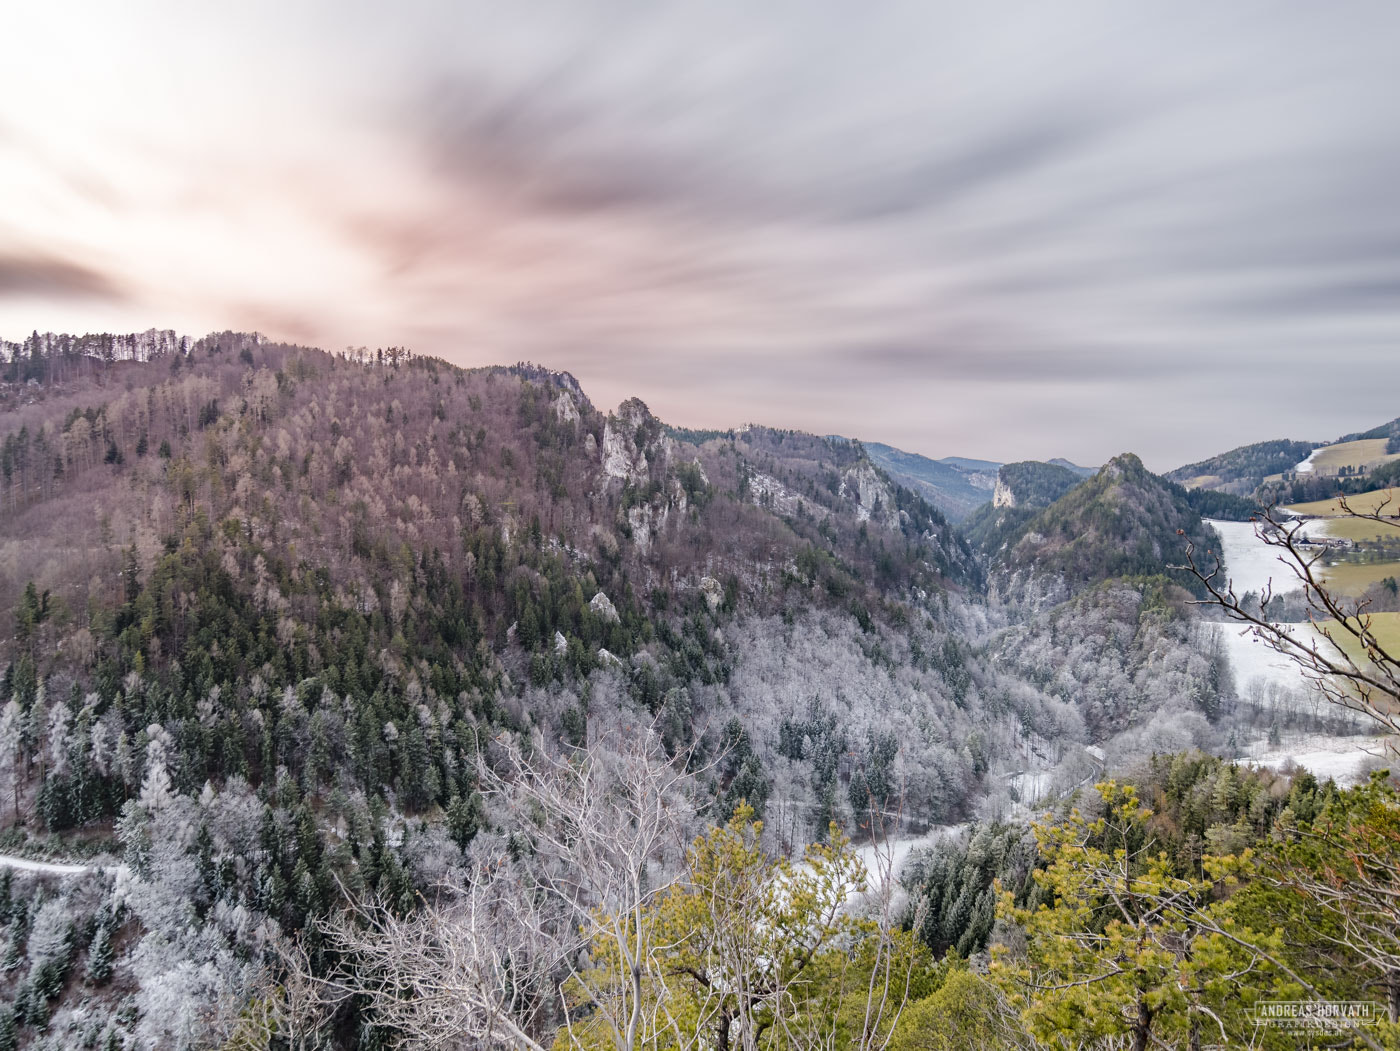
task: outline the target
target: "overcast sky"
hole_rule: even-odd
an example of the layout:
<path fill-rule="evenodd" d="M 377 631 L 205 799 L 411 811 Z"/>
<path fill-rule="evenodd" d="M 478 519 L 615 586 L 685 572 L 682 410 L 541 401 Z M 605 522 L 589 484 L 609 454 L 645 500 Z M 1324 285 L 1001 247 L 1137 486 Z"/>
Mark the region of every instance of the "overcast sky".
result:
<path fill-rule="evenodd" d="M 1400 8 L 1394 3 L 746 3 L 404 3 L 62 4 L 9 5 L 0 73 L 0 336 L 16 340 L 31 331 L 246 330 L 329 348 L 399 344 L 468 365 L 531 360 L 573 372 L 601 408 L 637 394 L 668 422 L 712 428 L 753 421 L 885 441 L 915 452 L 1008 460 L 1063 455 L 1088 465 L 1132 449 L 1158 470 L 1267 436 L 1326 439 L 1400 415 Z"/>

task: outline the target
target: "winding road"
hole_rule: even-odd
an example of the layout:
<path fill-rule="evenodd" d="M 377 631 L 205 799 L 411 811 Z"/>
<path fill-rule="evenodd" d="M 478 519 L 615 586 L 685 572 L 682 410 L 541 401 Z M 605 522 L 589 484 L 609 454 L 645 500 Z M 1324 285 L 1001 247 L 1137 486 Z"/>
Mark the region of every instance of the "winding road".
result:
<path fill-rule="evenodd" d="M 38 861 L 21 857 L 0 854 L 0 867 L 18 870 L 58 875 L 75 875 L 85 873 L 93 870 L 93 866 L 70 863 L 55 863 Z"/>

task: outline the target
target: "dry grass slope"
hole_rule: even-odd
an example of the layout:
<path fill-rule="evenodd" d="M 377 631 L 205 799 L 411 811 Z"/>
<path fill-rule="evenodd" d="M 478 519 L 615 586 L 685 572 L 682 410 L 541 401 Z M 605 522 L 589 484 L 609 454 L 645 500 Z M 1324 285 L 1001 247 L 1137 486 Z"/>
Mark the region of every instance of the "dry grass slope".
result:
<path fill-rule="evenodd" d="M 1341 443 L 1318 450 L 1312 460 L 1314 472 L 1324 475 L 1335 475 L 1344 466 L 1372 468 L 1400 458 L 1400 454 L 1386 454 L 1387 438 L 1374 439 L 1364 439 Z"/>
<path fill-rule="evenodd" d="M 1400 514 L 1400 488 L 1390 488 L 1348 497 L 1348 505 L 1355 511 L 1366 513 L 1375 513 L 1382 508 L 1385 514 Z M 1288 510 L 1301 514 L 1320 516 L 1341 516 L 1343 512 L 1338 499 L 1330 498 L 1290 506 Z"/>
<path fill-rule="evenodd" d="M 1371 614 L 1370 629 L 1379 643 L 1388 653 L 1395 654 L 1400 653 L 1400 611 Z M 1332 635 L 1354 660 L 1362 655 L 1361 646 L 1353 636 L 1341 631 L 1333 630 Z"/>

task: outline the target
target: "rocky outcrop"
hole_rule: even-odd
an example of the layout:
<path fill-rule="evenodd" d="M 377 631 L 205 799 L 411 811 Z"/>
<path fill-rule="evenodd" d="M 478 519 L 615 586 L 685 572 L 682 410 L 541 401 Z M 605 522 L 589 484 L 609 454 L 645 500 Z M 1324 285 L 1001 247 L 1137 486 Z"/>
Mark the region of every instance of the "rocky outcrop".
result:
<path fill-rule="evenodd" d="M 588 605 L 594 614 L 611 623 L 616 623 L 620 622 L 620 617 L 614 605 L 604 592 L 598 591 Z"/>
<path fill-rule="evenodd" d="M 1013 508 L 1017 506 L 1017 502 L 1015 494 L 1011 487 L 999 476 L 996 481 L 993 497 L 993 506 L 1000 508 Z"/>
<path fill-rule="evenodd" d="M 652 463 L 664 463 L 669 456 L 672 444 L 671 440 L 662 430 L 660 424 L 639 399 L 634 398 L 622 403 L 616 415 L 610 414 L 605 424 L 602 446 L 602 468 L 606 478 L 637 482 L 648 478 Z"/>
<path fill-rule="evenodd" d="M 669 508 L 665 506 L 657 507 L 653 502 L 629 507 L 625 518 L 631 531 L 631 538 L 638 551 L 644 555 L 649 552 L 653 541 L 665 526 L 669 515 Z"/>
<path fill-rule="evenodd" d="M 705 576 L 700 579 L 699 588 L 705 599 L 709 608 L 713 612 L 718 608 L 723 599 L 723 585 L 713 577 Z"/>
<path fill-rule="evenodd" d="M 874 521 L 888 529 L 895 530 L 899 529 L 899 520 L 892 488 L 870 461 L 864 459 L 846 470 L 840 485 L 840 495 L 854 504 L 856 516 L 859 521 Z"/>
<path fill-rule="evenodd" d="M 568 424 L 577 423 L 581 417 L 574 400 L 568 391 L 561 391 L 554 404 L 556 415 L 560 422 Z"/>

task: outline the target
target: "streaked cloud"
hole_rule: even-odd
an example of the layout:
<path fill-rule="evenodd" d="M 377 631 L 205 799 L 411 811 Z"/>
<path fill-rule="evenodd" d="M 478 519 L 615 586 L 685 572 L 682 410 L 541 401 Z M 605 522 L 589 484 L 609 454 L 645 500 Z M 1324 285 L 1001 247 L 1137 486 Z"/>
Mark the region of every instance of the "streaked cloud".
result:
<path fill-rule="evenodd" d="M 110 277 L 90 268 L 69 261 L 42 255 L 0 255 L 0 297 L 41 298 L 120 299 L 121 295 L 116 282 Z"/>
<path fill-rule="evenodd" d="M 994 10 L 954 4 L 652 5 L 597 0 L 512 7 L 481 3 L 244 5 L 217 12 L 169 3 L 41 5 L 15 15 L 16 58 L 0 75 L 0 247 L 0 317 L 0 332 L 89 327 L 256 328 L 325 346 L 406 344 L 471 365 L 527 357 L 576 372 L 600 405 L 636 394 L 677 423 L 725 427 L 748 419 L 866 437 L 922 452 L 1007 458 L 1061 455 L 1092 463 L 1130 447 L 1162 469 L 1266 434 L 1321 438 L 1400 413 L 1400 215 L 1390 203 L 1400 172 L 1400 135 L 1387 110 L 1400 90 L 1400 11 L 1389 5 L 1026 3 Z"/>

